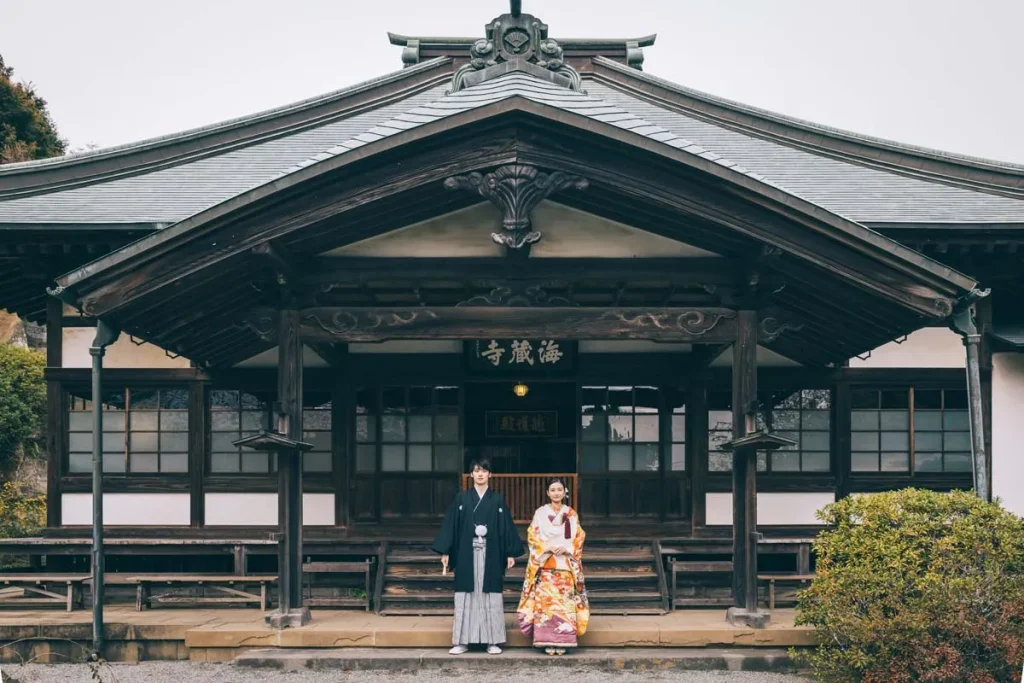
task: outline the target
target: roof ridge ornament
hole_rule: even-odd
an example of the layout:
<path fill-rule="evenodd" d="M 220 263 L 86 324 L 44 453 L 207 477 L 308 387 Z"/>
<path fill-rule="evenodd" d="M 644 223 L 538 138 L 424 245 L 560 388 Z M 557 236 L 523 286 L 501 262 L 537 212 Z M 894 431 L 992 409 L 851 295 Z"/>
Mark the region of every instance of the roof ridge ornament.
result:
<path fill-rule="evenodd" d="M 448 94 L 453 94 L 464 88 L 481 83 L 509 72 L 518 70 L 527 72 L 578 92 L 583 92 L 580 74 L 571 66 L 565 62 L 563 49 L 556 40 L 548 38 L 548 25 L 532 15 L 521 13 L 522 0 L 510 0 L 510 12 L 502 15 L 491 21 L 485 28 L 486 37 L 475 41 L 470 48 L 470 61 L 455 72 Z"/>

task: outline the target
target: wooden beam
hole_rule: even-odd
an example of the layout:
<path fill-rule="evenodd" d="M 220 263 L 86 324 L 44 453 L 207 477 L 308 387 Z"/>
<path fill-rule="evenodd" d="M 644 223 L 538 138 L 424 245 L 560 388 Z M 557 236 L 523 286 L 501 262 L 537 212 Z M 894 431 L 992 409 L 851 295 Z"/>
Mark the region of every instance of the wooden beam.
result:
<path fill-rule="evenodd" d="M 304 342 L 372 342 L 396 339 L 456 339 L 525 337 L 575 339 L 631 339 L 679 342 L 728 343 L 734 339 L 736 314 L 732 310 L 720 308 L 622 308 L 465 306 L 448 308 L 411 307 L 407 308 L 366 308 L 322 307 L 299 311 L 300 334 Z M 257 334 L 268 341 L 273 339 L 278 313 L 272 309 L 256 310 L 246 317 L 246 324 Z"/>

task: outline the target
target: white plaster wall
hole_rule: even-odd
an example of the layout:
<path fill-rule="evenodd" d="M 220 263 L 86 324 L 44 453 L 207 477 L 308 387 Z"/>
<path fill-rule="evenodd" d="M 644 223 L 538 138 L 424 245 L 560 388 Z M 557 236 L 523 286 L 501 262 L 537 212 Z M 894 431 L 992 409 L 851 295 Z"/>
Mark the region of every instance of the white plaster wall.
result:
<path fill-rule="evenodd" d="M 593 258 L 696 257 L 713 257 L 718 255 L 687 244 L 569 207 L 546 199 L 538 205 L 531 214 L 532 227 L 544 235 L 531 249 L 530 258 L 588 257 Z M 505 249 L 493 241 L 490 234 L 502 232 L 500 210 L 486 202 L 325 252 L 327 256 L 390 257 L 422 258 L 427 257 L 501 257 Z"/>
<path fill-rule="evenodd" d="M 274 493 L 206 493 L 205 498 L 205 525 L 210 526 L 276 526 L 278 522 L 278 495 Z M 303 526 L 334 525 L 334 494 L 326 493 L 303 493 Z"/>
<path fill-rule="evenodd" d="M 117 341 L 107 348 L 104 358 L 104 368 L 190 368 L 190 360 L 184 357 L 173 358 L 168 356 L 163 349 L 148 343 L 134 344 L 128 334 L 121 334 Z M 70 368 L 91 368 L 92 361 L 89 350 L 96 333 L 95 327 L 63 328 L 63 366 Z"/>
<path fill-rule="evenodd" d="M 190 524 L 190 494 L 174 493 L 104 493 L 103 498 L 104 526 L 186 526 Z M 63 493 L 61 500 L 62 525 L 92 525 L 92 493 Z"/>
<path fill-rule="evenodd" d="M 279 348 L 275 347 L 238 363 L 233 367 L 246 368 L 277 368 Z M 303 346 L 303 366 L 306 368 L 318 368 L 329 367 L 329 364 L 307 346 Z"/>
<path fill-rule="evenodd" d="M 762 346 L 757 346 L 756 353 L 758 367 L 800 367 L 801 364 Z M 711 367 L 732 367 L 733 361 L 733 350 L 728 348 L 711 363 Z"/>
<path fill-rule="evenodd" d="M 303 493 L 303 526 L 333 526 L 335 522 L 335 495 L 331 493 Z"/>
<path fill-rule="evenodd" d="M 835 494 L 830 492 L 777 493 L 772 492 L 758 492 L 757 497 L 757 525 L 822 525 L 815 516 L 816 511 L 835 501 Z M 706 524 L 710 526 L 715 525 L 732 525 L 732 492 L 724 493 L 706 493 Z"/>
<path fill-rule="evenodd" d="M 948 328 L 923 328 L 908 335 L 905 341 L 899 344 L 891 342 L 872 351 L 870 356 L 865 360 L 857 358 L 850 359 L 850 368 L 965 368 L 966 358 L 965 349 L 960 336 Z"/>
<path fill-rule="evenodd" d="M 992 386 L 992 492 L 994 497 L 1000 498 L 1004 507 L 1019 516 L 1024 517 L 1024 353 L 997 353 L 993 355 Z"/>

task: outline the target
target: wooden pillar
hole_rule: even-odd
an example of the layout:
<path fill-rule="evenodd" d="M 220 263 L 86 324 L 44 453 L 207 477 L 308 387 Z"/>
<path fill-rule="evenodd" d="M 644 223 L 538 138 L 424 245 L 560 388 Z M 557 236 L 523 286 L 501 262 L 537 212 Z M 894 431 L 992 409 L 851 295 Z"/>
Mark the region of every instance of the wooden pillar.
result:
<path fill-rule="evenodd" d="M 278 456 L 279 490 L 278 580 L 279 588 L 279 609 L 267 617 L 268 623 L 275 628 L 304 626 L 310 619 L 309 610 L 302 605 L 302 458 L 299 452 L 281 451 Z M 290 440 L 302 441 L 303 376 L 302 345 L 299 335 L 299 313 L 293 309 L 280 312 L 278 331 L 278 408 L 279 412 L 278 431 Z"/>
<path fill-rule="evenodd" d="M 832 456 L 831 460 L 836 484 L 836 498 L 840 499 L 849 496 L 851 487 L 850 480 L 851 474 L 852 442 L 852 389 L 850 383 L 844 379 L 836 383 L 832 389 L 832 407 L 830 419 L 832 428 L 831 443 Z"/>
<path fill-rule="evenodd" d="M 347 344 L 338 344 L 335 356 L 336 360 L 332 367 L 334 378 L 332 385 L 331 413 L 332 421 L 332 473 L 335 491 L 335 525 L 346 527 L 350 524 L 351 496 L 351 473 L 354 459 L 350 451 L 352 447 L 351 429 L 353 424 L 352 389 L 349 380 Z"/>
<path fill-rule="evenodd" d="M 757 593 L 756 588 L 757 556 L 756 529 L 756 450 L 752 448 L 736 448 L 733 453 L 733 606 L 752 612 L 756 610 Z M 757 311 L 742 310 L 737 312 L 737 337 L 733 349 L 732 390 L 733 438 L 738 439 L 748 434 L 748 413 L 752 402 L 757 400 Z"/>
<path fill-rule="evenodd" d="M 47 408 L 46 423 L 47 475 L 47 527 L 52 528 L 60 526 L 62 513 L 60 484 L 65 460 L 65 448 L 67 429 L 67 414 L 62 383 L 48 378 L 46 385 L 46 402 Z M 63 350 L 63 302 L 54 296 L 47 299 L 46 310 L 47 339 L 46 354 L 47 368 L 62 368 Z"/>
<path fill-rule="evenodd" d="M 686 407 L 688 466 L 690 476 L 691 506 L 691 526 L 695 535 L 706 526 L 706 496 L 708 468 L 708 371 L 704 369 L 694 376 L 688 390 Z"/>
<path fill-rule="evenodd" d="M 189 400 L 188 407 L 189 427 L 188 446 L 189 452 L 190 510 L 191 527 L 197 528 L 204 526 L 205 510 L 204 475 L 205 475 L 207 436 L 207 416 L 206 383 L 202 381 L 191 381 L 189 385 Z"/>

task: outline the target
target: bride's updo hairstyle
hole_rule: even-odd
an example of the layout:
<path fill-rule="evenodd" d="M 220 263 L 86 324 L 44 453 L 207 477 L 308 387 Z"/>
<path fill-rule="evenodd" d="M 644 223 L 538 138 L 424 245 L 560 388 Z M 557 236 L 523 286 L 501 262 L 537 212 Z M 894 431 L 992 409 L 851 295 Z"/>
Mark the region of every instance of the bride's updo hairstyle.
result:
<path fill-rule="evenodd" d="M 562 477 L 551 477 L 547 479 L 545 491 L 549 490 L 553 484 L 558 483 L 562 485 L 565 492 L 565 496 L 563 499 L 563 503 L 567 504 L 570 497 L 570 490 L 566 481 Z"/>

